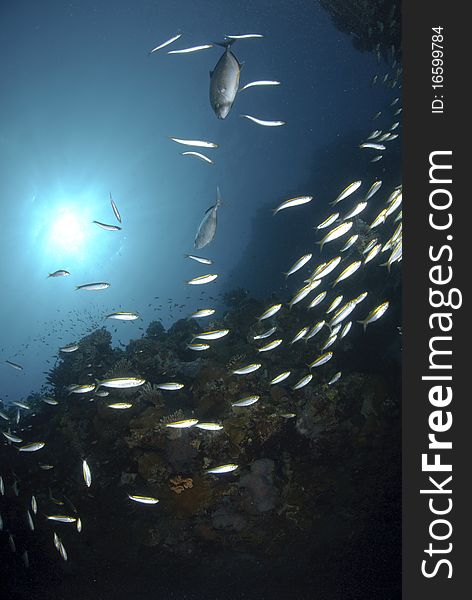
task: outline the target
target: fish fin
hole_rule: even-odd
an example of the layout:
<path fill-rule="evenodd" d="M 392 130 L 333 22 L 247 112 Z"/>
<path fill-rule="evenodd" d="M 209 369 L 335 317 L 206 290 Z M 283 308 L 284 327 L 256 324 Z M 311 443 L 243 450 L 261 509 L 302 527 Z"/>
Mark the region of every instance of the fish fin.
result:
<path fill-rule="evenodd" d="M 316 241 L 318 242 L 314 242 L 319 245 L 320 245 L 320 255 L 323 249 L 324 242 L 322 241 Z"/>
<path fill-rule="evenodd" d="M 213 76 L 214 70 L 210 70 L 209 72 L 210 78 Z"/>
<path fill-rule="evenodd" d="M 228 49 L 238 40 L 234 39 L 226 39 L 224 40 L 219 42 L 213 41 L 212 43 L 215 45 L 220 46 L 226 49 Z"/>
<path fill-rule="evenodd" d="M 364 332 L 366 331 L 367 323 L 364 321 L 359 320 L 359 321 L 356 322 L 360 324 L 363 325 Z"/>

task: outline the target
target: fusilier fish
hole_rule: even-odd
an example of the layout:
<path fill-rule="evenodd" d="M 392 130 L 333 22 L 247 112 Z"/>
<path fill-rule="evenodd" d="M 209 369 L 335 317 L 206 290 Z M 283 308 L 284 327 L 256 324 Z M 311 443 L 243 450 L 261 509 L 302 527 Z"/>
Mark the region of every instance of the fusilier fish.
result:
<path fill-rule="evenodd" d="M 217 211 L 222 202 L 219 187 L 217 187 L 217 196 L 216 203 L 207 210 L 199 226 L 194 243 L 195 248 L 200 249 L 209 244 L 213 239 L 216 233 L 217 223 Z"/>
<path fill-rule="evenodd" d="M 154 505 L 158 503 L 159 501 L 157 498 L 153 497 L 137 495 L 134 495 L 128 494 L 128 498 L 133 501 L 139 503 L 149 505 Z"/>
<path fill-rule="evenodd" d="M 329 327 L 332 328 L 343 321 L 346 317 L 347 318 L 356 307 L 356 302 L 352 300 L 348 302 L 336 312 L 329 324 Z"/>
<path fill-rule="evenodd" d="M 46 519 L 54 521 L 68 524 L 73 523 L 75 523 L 77 519 L 74 517 L 66 515 L 53 515 L 47 516 L 46 514 Z"/>
<path fill-rule="evenodd" d="M 76 351 L 79 347 L 79 345 L 77 344 L 69 344 L 69 345 L 59 348 L 59 351 L 65 353 L 71 353 Z"/>
<path fill-rule="evenodd" d="M 33 452 L 37 451 L 41 449 L 45 446 L 45 442 L 40 441 L 42 442 L 33 442 L 17 448 L 21 452 Z"/>
<path fill-rule="evenodd" d="M 154 384 L 156 385 L 154 386 L 160 389 L 170 391 L 174 391 L 182 389 L 184 386 L 184 384 L 176 382 L 168 382 L 164 383 Z"/>
<path fill-rule="evenodd" d="M 246 407 L 251 405 L 255 403 L 260 399 L 260 395 L 249 395 L 231 404 L 232 407 Z"/>
<path fill-rule="evenodd" d="M 340 252 L 344 252 L 346 251 L 353 246 L 353 245 L 357 240 L 359 236 L 358 234 L 355 234 L 351 236 L 340 250 Z"/>
<path fill-rule="evenodd" d="M 198 334 L 194 335 L 194 339 L 209 340 L 214 340 L 219 339 L 226 336 L 228 334 L 230 330 L 228 329 L 222 329 L 218 330 L 210 331 L 206 332 L 202 332 Z"/>
<path fill-rule="evenodd" d="M 237 469 L 239 465 L 233 464 L 224 464 L 226 465 L 222 465 L 215 467 L 206 470 L 206 473 L 211 474 L 222 474 L 231 472 Z"/>
<path fill-rule="evenodd" d="M 326 321 L 325 320 L 321 320 L 312 327 L 305 337 L 305 342 L 306 342 L 313 337 L 318 334 L 326 323 Z"/>
<path fill-rule="evenodd" d="M 119 410 L 125 410 L 130 408 L 134 405 L 133 404 L 128 402 L 118 402 L 116 403 L 108 404 L 107 407 L 112 409 Z"/>
<path fill-rule="evenodd" d="M 218 431 L 223 429 L 223 426 L 220 424 L 212 422 L 200 422 L 195 425 L 196 428 L 207 431 Z"/>
<path fill-rule="evenodd" d="M 284 341 L 281 339 L 277 339 L 272 341 L 260 348 L 258 348 L 258 352 L 264 352 L 272 350 L 279 346 Z"/>
<path fill-rule="evenodd" d="M 218 148 L 218 144 L 202 140 L 183 139 L 181 138 L 170 137 L 171 140 L 177 143 L 182 145 L 199 147 L 208 148 Z"/>
<path fill-rule="evenodd" d="M 277 313 L 281 308 L 283 304 L 275 304 L 264 311 L 264 313 L 257 319 L 260 321 L 264 320 L 271 317 Z"/>
<path fill-rule="evenodd" d="M 110 231 L 117 231 L 121 230 L 121 227 L 120 226 L 112 225 L 101 222 L 94 220 L 93 223 L 97 224 L 99 227 L 105 230 Z"/>
<path fill-rule="evenodd" d="M 106 282 L 99 282 L 95 283 L 92 283 L 76 286 L 76 290 L 80 290 L 93 291 L 101 290 L 109 288 L 111 284 Z"/>
<path fill-rule="evenodd" d="M 182 36 L 181 32 L 162 43 L 157 46 L 151 50 L 150 50 L 148 54 L 150 55 L 155 52 L 171 44 L 180 38 Z"/>
<path fill-rule="evenodd" d="M 323 291 L 314 298 L 310 303 L 308 307 L 310 309 L 314 308 L 315 307 L 323 301 L 327 294 L 327 292 L 325 291 Z"/>
<path fill-rule="evenodd" d="M 22 366 L 16 363 L 9 360 L 5 360 L 5 363 L 16 370 L 23 371 L 24 369 Z"/>
<path fill-rule="evenodd" d="M 343 297 L 343 295 L 338 295 L 332 302 L 328 308 L 326 312 L 326 314 L 328 314 L 334 311 L 339 305 L 342 301 Z"/>
<path fill-rule="evenodd" d="M 224 119 L 228 114 L 234 102 L 239 86 L 241 65 L 236 57 L 231 50 L 231 46 L 235 39 L 233 39 L 217 44 L 226 48 L 215 67 L 210 73 L 210 103 L 218 119 Z"/>
<path fill-rule="evenodd" d="M 333 354 L 332 352 L 325 352 L 327 353 L 321 355 L 317 358 L 309 365 L 308 365 L 310 369 L 313 368 L 320 366 L 324 364 L 330 360 L 332 358 Z"/>
<path fill-rule="evenodd" d="M 329 231 L 325 237 L 320 241 L 315 243 L 320 244 L 320 252 L 326 243 L 333 241 L 341 237 L 347 233 L 351 228 L 354 222 L 350 221 L 345 221 L 333 229 Z"/>
<path fill-rule="evenodd" d="M 285 201 L 280 204 L 277 208 L 272 211 L 274 215 L 280 211 L 289 208 L 306 204 L 313 200 L 313 196 L 300 196 Z"/>
<path fill-rule="evenodd" d="M 246 366 L 238 368 L 239 369 L 232 370 L 232 373 L 238 375 L 243 375 L 251 373 L 259 369 L 262 365 L 258 363 L 253 363 Z"/>
<path fill-rule="evenodd" d="M 246 84 L 242 87 L 239 90 L 239 92 L 243 91 L 252 87 L 261 86 L 276 86 L 280 85 L 280 81 L 270 80 L 257 80 L 259 81 L 254 81 Z"/>
<path fill-rule="evenodd" d="M 188 151 L 180 153 L 184 156 L 190 156 L 195 157 L 206 163 L 213 164 L 213 160 L 210 159 L 210 158 L 203 154 L 199 152 L 193 151 Z"/>
<path fill-rule="evenodd" d="M 375 181 L 369 189 L 366 195 L 365 199 L 366 201 L 372 197 L 380 188 L 382 185 L 382 180 L 377 180 L 379 181 Z"/>
<path fill-rule="evenodd" d="M 285 380 L 290 376 L 291 372 L 292 371 L 284 371 L 272 379 L 269 383 L 271 385 L 275 385 Z"/>
<path fill-rule="evenodd" d="M 341 261 L 341 256 L 337 256 L 327 262 L 323 263 L 315 270 L 310 279 L 313 280 L 319 280 L 326 276 L 334 270 L 338 265 Z"/>
<path fill-rule="evenodd" d="M 339 371 L 328 381 L 328 385 L 332 385 L 337 382 L 340 378 L 341 376 L 341 372 Z"/>
<path fill-rule="evenodd" d="M 355 181 L 348 185 L 338 196 L 331 204 L 333 206 L 352 194 L 362 185 L 362 181 L 358 180 L 360 181 Z"/>
<path fill-rule="evenodd" d="M 339 335 L 339 339 L 343 339 L 347 334 L 350 330 L 352 326 L 352 321 L 350 321 L 344 325 Z"/>
<path fill-rule="evenodd" d="M 361 213 L 366 207 L 368 202 L 364 201 L 359 203 L 353 208 L 344 215 L 343 220 L 346 220 L 354 217 Z"/>
<path fill-rule="evenodd" d="M 113 313 L 107 314 L 105 318 L 117 320 L 127 321 L 131 321 L 139 319 L 139 314 L 134 312 L 117 312 Z"/>
<path fill-rule="evenodd" d="M 333 284 L 334 288 L 339 282 L 344 280 L 351 276 L 353 274 L 359 269 L 362 264 L 362 260 L 358 260 L 353 262 L 345 268 L 335 280 Z"/>
<path fill-rule="evenodd" d="M 117 220 L 121 223 L 122 221 L 120 213 L 117 206 L 113 200 L 111 192 L 110 191 L 109 195 L 112 208 L 114 214 Z"/>
<path fill-rule="evenodd" d="M 201 285 L 209 283 L 215 280 L 218 276 L 217 274 L 209 274 L 201 276 L 200 276 L 187 281 L 187 284 L 192 285 Z"/>
<path fill-rule="evenodd" d="M 310 253 L 299 258 L 293 265 L 289 270 L 288 272 L 284 273 L 286 278 L 287 278 L 291 275 L 296 272 L 300 269 L 310 261 L 313 255 Z"/>
<path fill-rule="evenodd" d="M 271 336 L 277 329 L 277 327 L 273 327 L 260 334 L 252 336 L 254 340 L 264 339 Z"/>
<path fill-rule="evenodd" d="M 15 443 L 20 443 L 23 441 L 22 438 L 19 437 L 14 434 L 8 432 L 2 431 L 2 433 L 5 437 L 8 440 Z"/>
<path fill-rule="evenodd" d="M 248 34 L 228 35 L 224 36 L 227 38 L 232 40 L 243 39 L 252 39 L 261 38 L 265 37 L 261 34 L 253 33 L 248 33 Z"/>
<path fill-rule="evenodd" d="M 369 252 L 364 260 L 364 264 L 366 264 L 376 257 L 380 252 L 383 245 L 379 243 L 374 246 Z"/>
<path fill-rule="evenodd" d="M 216 312 L 215 309 L 200 309 L 190 315 L 190 318 L 196 318 L 194 319 L 203 318 L 213 315 Z"/>
<path fill-rule="evenodd" d="M 315 228 L 317 229 L 321 229 L 326 228 L 333 224 L 338 218 L 340 214 L 339 212 L 335 213 L 334 213 L 329 216 L 322 222 Z"/>
<path fill-rule="evenodd" d="M 185 48 L 171 51 L 169 51 L 166 53 L 170 55 L 173 54 L 185 54 L 197 52 L 203 50 L 212 48 L 214 46 L 211 44 L 201 44 L 203 45 L 199 45 Z"/>
<path fill-rule="evenodd" d="M 381 318 L 388 308 L 390 302 L 386 301 L 372 310 L 367 316 L 364 320 L 357 321 L 362 324 L 365 332 L 367 325 Z"/>
<path fill-rule="evenodd" d="M 110 378 L 99 381 L 97 381 L 97 389 L 100 387 L 105 387 L 119 389 L 125 389 L 129 388 L 138 387 L 145 383 L 145 379 L 140 378 L 136 377 L 118 377 L 116 378 Z"/>
<path fill-rule="evenodd" d="M 193 255 L 187 254 L 184 256 L 199 263 L 209 265 L 213 264 L 213 261 L 210 259 Z"/>
<path fill-rule="evenodd" d="M 301 378 L 293 387 L 292 385 L 292 390 L 295 390 L 300 389 L 307 385 L 312 379 L 313 375 L 310 373 Z"/>
<path fill-rule="evenodd" d="M 304 326 L 306 327 L 301 328 L 295 335 L 291 341 L 290 344 L 293 344 L 302 339 L 307 334 L 310 329 L 310 327 L 308 326 Z"/>
<path fill-rule="evenodd" d="M 90 488 L 92 480 L 91 472 L 90 468 L 86 460 L 84 459 L 82 464 L 83 476 L 86 486 Z"/>
<path fill-rule="evenodd" d="M 249 120 L 259 125 L 267 127 L 277 127 L 282 126 L 286 124 L 286 122 L 281 120 L 266 120 L 255 117 L 250 115 L 244 114 L 240 115 L 240 116 Z"/>
<path fill-rule="evenodd" d="M 201 343 L 189 343 L 187 346 L 188 349 L 195 351 L 204 351 L 210 348 L 210 346 L 209 344 Z"/>
<path fill-rule="evenodd" d="M 70 272 L 66 270 L 60 269 L 61 270 L 57 270 L 52 273 L 49 274 L 48 277 L 51 278 L 67 276 L 71 275 L 70 274 Z"/>

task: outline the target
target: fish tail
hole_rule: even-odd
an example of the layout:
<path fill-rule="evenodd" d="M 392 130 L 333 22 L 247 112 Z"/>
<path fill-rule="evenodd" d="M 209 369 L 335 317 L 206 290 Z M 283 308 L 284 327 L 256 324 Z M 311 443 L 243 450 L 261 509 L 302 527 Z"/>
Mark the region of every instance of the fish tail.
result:
<path fill-rule="evenodd" d="M 360 320 L 356 322 L 360 324 L 363 325 L 364 333 L 366 330 L 367 325 L 366 321 L 365 321 Z"/>
<path fill-rule="evenodd" d="M 319 241 L 315 243 L 318 245 L 320 245 L 320 254 L 321 254 L 323 249 L 324 243 L 323 241 Z"/>
<path fill-rule="evenodd" d="M 216 42 L 218 41 L 213 41 L 212 43 L 218 46 L 224 47 L 226 49 L 231 47 L 237 40 L 235 39 L 229 39 L 229 38 L 222 41 Z"/>

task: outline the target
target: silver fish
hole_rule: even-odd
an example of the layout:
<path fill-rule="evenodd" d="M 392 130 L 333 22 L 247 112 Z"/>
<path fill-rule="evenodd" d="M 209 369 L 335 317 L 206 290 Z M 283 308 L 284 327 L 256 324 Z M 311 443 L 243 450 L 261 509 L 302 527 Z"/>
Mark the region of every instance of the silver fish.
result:
<path fill-rule="evenodd" d="M 93 222 L 103 229 L 110 231 L 117 231 L 121 230 L 121 227 L 113 225 L 108 224 L 94 220 Z"/>
<path fill-rule="evenodd" d="M 225 48 L 225 50 L 215 67 L 210 73 L 210 103 L 218 119 L 224 119 L 228 114 L 234 102 L 239 87 L 240 73 L 241 65 L 231 50 L 231 46 L 234 40 L 229 40 L 219 44 Z"/>
<path fill-rule="evenodd" d="M 150 50 L 148 54 L 150 55 L 158 50 L 159 50 L 171 44 L 175 41 L 180 38 L 182 34 L 177 34 L 166 41 L 160 44 L 151 50 Z"/>
<path fill-rule="evenodd" d="M 53 277 L 53 278 L 57 277 L 68 276 L 70 275 L 70 272 L 66 270 L 60 269 L 62 270 L 57 270 L 54 272 L 49 274 L 48 277 L 48 278 Z"/>
<path fill-rule="evenodd" d="M 213 264 L 213 261 L 210 259 L 193 255 L 187 254 L 185 254 L 185 257 L 200 263 L 203 264 L 209 265 Z"/>
<path fill-rule="evenodd" d="M 184 156 L 192 156 L 198 158 L 204 162 L 206 162 L 210 164 L 213 164 L 213 162 L 210 158 L 203 154 L 198 152 L 192 151 L 187 151 L 180 153 Z"/>
<path fill-rule="evenodd" d="M 191 53 L 199 51 L 206 49 L 212 48 L 214 46 L 211 44 L 202 44 L 204 45 L 200 45 L 181 49 L 167 52 L 167 54 L 184 54 Z"/>
<path fill-rule="evenodd" d="M 217 198 L 216 203 L 207 210 L 200 224 L 196 235 L 194 244 L 195 248 L 200 249 L 209 244 L 213 239 L 215 235 L 217 226 L 217 211 L 222 202 L 219 187 L 217 187 Z"/>
<path fill-rule="evenodd" d="M 94 291 L 99 290 L 106 289 L 110 287 L 110 284 L 105 282 L 99 282 L 95 283 L 85 284 L 78 286 L 76 286 L 76 290 L 81 290 Z"/>
<path fill-rule="evenodd" d="M 19 370 L 21 371 L 25 369 L 20 365 L 9 360 L 5 360 L 4 362 L 8 365 L 17 370 Z"/>
<path fill-rule="evenodd" d="M 276 86 L 280 85 L 280 81 L 268 80 L 257 80 L 259 81 L 254 81 L 246 84 L 239 90 L 240 92 L 250 88 L 252 87 L 261 86 Z"/>
<path fill-rule="evenodd" d="M 249 120 L 259 125 L 269 127 L 277 127 L 285 125 L 286 123 L 285 121 L 277 120 L 266 120 L 255 117 L 250 115 L 244 114 L 240 115 L 240 116 Z"/>
<path fill-rule="evenodd" d="M 181 139 L 181 138 L 170 137 L 171 140 L 182 145 L 199 147 L 208 148 L 218 148 L 218 144 L 211 142 L 200 140 Z"/>
<path fill-rule="evenodd" d="M 112 197 L 111 191 L 109 194 L 110 196 L 110 201 L 112 208 L 112 209 L 117 220 L 121 223 L 122 221 L 121 216 L 117 207 Z"/>

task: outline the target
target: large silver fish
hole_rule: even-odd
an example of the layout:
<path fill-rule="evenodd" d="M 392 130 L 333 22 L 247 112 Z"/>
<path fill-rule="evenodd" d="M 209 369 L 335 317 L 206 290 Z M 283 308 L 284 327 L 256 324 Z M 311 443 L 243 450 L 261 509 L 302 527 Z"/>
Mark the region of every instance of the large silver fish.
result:
<path fill-rule="evenodd" d="M 217 224 L 217 211 L 222 202 L 219 189 L 217 186 L 217 196 L 216 203 L 207 210 L 201 222 L 196 235 L 194 244 L 195 248 L 200 249 L 209 244 L 215 236 Z"/>
<path fill-rule="evenodd" d="M 225 51 L 220 58 L 213 71 L 210 71 L 210 103 L 216 115 L 219 119 L 224 119 L 228 114 L 232 106 L 239 88 L 240 73 L 241 65 L 235 56 L 231 51 L 231 46 L 234 40 L 229 40 L 218 44 L 224 47 Z"/>

